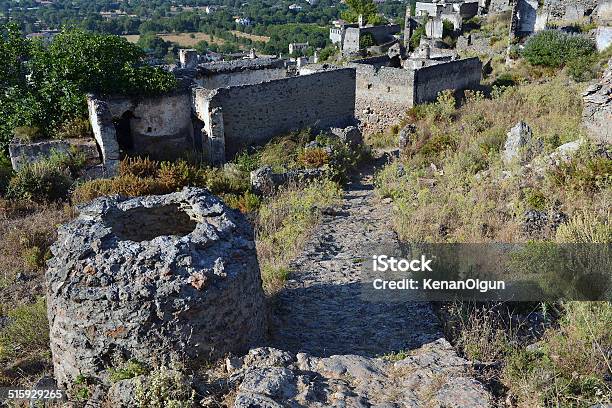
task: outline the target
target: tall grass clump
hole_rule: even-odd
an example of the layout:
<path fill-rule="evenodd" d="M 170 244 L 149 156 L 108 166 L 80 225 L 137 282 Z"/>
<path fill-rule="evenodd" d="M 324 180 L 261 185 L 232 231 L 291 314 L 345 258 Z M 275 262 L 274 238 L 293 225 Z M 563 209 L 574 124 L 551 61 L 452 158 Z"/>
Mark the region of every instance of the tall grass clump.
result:
<path fill-rule="evenodd" d="M 273 291 L 282 285 L 288 274 L 287 264 L 304 245 L 312 229 L 319 221 L 323 210 L 337 203 L 341 196 L 341 191 L 338 185 L 331 181 L 324 180 L 314 182 L 303 188 L 299 187 L 287 187 L 262 203 L 256 223 L 258 254 L 265 286 L 268 291 Z"/>

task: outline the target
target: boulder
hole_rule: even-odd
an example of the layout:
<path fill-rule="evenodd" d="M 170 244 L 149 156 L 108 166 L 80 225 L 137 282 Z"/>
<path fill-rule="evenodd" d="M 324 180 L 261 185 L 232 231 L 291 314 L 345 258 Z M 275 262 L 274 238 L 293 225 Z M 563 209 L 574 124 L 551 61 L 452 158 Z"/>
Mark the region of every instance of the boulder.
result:
<path fill-rule="evenodd" d="M 317 357 L 304 353 L 293 354 L 269 348 L 251 350 L 245 358 L 243 367 L 231 376 L 230 382 L 236 386 L 237 393 L 233 408 L 298 406 L 303 407 L 359 407 L 363 406 L 390 407 L 436 406 L 455 407 L 489 407 L 491 403 L 489 395 L 481 384 L 469 376 L 469 362 L 457 356 L 449 343 L 442 338 L 411 352 L 409 356 L 396 362 L 378 358 L 353 355 L 334 355 L 327 357 Z"/>
<path fill-rule="evenodd" d="M 354 126 L 349 126 L 345 128 L 334 128 L 330 129 L 331 134 L 336 136 L 344 143 L 348 144 L 350 147 L 355 148 L 363 144 L 363 136 L 361 132 L 358 127 Z"/>
<path fill-rule="evenodd" d="M 541 140 L 533 139 L 531 128 L 526 123 L 521 121 L 514 126 L 507 135 L 507 137 L 502 154 L 502 158 L 505 164 L 509 164 L 513 162 L 517 161 L 521 164 L 525 164 L 529 162 L 538 154 L 542 152 L 543 148 L 543 144 Z"/>
<path fill-rule="evenodd" d="M 225 206 L 223 202 L 204 189 L 186 188 L 179 192 L 165 195 L 124 199 L 116 196 L 100 198 L 81 208 L 77 218 L 59 229 L 46 277 L 50 341 L 55 377 L 60 387 L 70 388 L 79 374 L 105 382 L 106 369 L 115 366 L 116 361 L 133 359 L 149 365 L 170 363 L 173 359 L 184 362 L 188 367 L 199 366 L 230 353 L 241 353 L 262 340 L 266 329 L 264 297 L 254 242 L 252 227 L 242 214 Z"/>
<path fill-rule="evenodd" d="M 398 138 L 399 138 L 399 149 L 402 150 L 404 149 L 413 142 L 413 139 L 416 132 L 416 125 L 412 124 L 408 124 L 400 130 Z"/>
<path fill-rule="evenodd" d="M 589 137 L 597 141 L 608 143 L 612 143 L 612 58 L 608 63 L 608 68 L 604 73 L 599 82 L 588 87 L 583 94 L 584 107 L 583 110 L 583 125 L 587 131 Z"/>
<path fill-rule="evenodd" d="M 321 177 L 324 172 L 322 168 L 308 169 L 303 169 L 291 170 L 281 173 L 275 173 L 270 166 L 264 166 L 251 172 L 250 177 L 251 186 L 254 193 L 260 195 L 268 195 L 272 193 L 282 186 L 291 183 L 301 183 L 310 181 Z"/>

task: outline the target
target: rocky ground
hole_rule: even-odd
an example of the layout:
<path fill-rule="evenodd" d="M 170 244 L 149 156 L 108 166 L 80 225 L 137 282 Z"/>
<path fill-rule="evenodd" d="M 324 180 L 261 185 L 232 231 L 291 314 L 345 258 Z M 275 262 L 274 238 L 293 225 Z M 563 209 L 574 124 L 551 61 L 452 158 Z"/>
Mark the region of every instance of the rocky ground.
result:
<path fill-rule="evenodd" d="M 378 242 L 397 242 L 391 226 L 391 204 L 380 200 L 374 193 L 373 178 L 374 169 L 387 159 L 385 154 L 372 164 L 363 167 L 348 185 L 340 208 L 329 211 L 302 254 L 292 264 L 292 274 L 285 288 L 277 296 L 271 331 L 271 348 L 253 349 L 245 358 L 232 360 L 228 365 L 237 388 L 235 407 L 276 407 L 295 406 L 318 407 L 442 407 L 489 407 L 490 397 L 482 385 L 469 376 L 470 363 L 459 357 L 443 335 L 431 305 L 427 303 L 370 303 L 361 296 L 360 279 L 361 263 L 370 255 L 366 249 Z M 383 358 L 379 356 L 402 351 L 393 358 Z"/>

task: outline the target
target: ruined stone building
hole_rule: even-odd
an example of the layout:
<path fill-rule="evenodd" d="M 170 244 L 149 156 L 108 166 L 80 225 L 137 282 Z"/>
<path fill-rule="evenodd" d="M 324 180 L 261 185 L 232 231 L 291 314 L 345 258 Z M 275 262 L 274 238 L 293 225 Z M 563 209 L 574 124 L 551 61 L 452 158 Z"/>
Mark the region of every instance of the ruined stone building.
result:
<path fill-rule="evenodd" d="M 210 163 L 221 164 L 249 145 L 262 144 L 282 133 L 309 127 L 316 129 L 354 125 L 355 91 L 355 70 L 350 68 L 338 68 L 303 76 L 290 76 L 282 59 L 260 59 L 198 64 L 194 69 L 187 59 L 175 73 L 184 86 L 172 94 L 153 97 L 136 97 L 88 95 L 90 121 L 108 174 L 115 174 L 121 156 L 126 153 L 146 155 L 158 159 L 170 159 L 187 155 L 198 155 Z"/>
<path fill-rule="evenodd" d="M 401 32 L 401 25 L 395 24 L 377 25 L 377 26 L 354 23 L 347 23 L 339 20 L 332 29 L 331 27 L 329 37 L 333 44 L 337 44 L 344 55 L 350 55 L 359 54 L 362 49 L 361 44 L 363 36 L 371 36 L 375 45 L 381 46 L 390 45 L 398 40 L 393 36 Z"/>
<path fill-rule="evenodd" d="M 593 37 L 597 45 L 598 50 L 602 51 L 612 44 L 612 0 L 573 0 L 569 1 L 551 0 L 514 0 L 510 1 L 511 22 L 510 37 L 525 37 L 533 33 L 552 27 L 571 27 L 578 24 L 595 24 L 597 29 L 587 34 Z"/>
<path fill-rule="evenodd" d="M 417 1 L 415 8 L 415 17 L 420 18 L 427 18 L 427 21 L 423 21 L 426 26 L 426 30 L 431 38 L 442 38 L 443 21 L 448 21 L 452 23 L 455 30 L 461 30 L 463 22 L 477 15 L 480 8 L 479 0 L 435 0 L 431 1 Z"/>

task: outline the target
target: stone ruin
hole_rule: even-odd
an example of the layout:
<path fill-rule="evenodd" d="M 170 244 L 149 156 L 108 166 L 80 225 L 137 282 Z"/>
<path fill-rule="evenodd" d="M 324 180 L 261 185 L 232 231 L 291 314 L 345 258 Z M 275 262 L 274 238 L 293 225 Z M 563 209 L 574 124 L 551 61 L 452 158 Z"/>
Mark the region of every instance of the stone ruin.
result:
<path fill-rule="evenodd" d="M 241 214 L 225 206 L 220 200 L 204 189 L 186 188 L 180 192 L 165 195 L 125 199 L 114 197 L 101 198 L 82 208 L 78 218 L 60 228 L 58 239 L 52 248 L 53 255 L 46 276 L 48 313 L 50 324 L 50 339 L 55 376 L 58 386 L 70 388 L 79 375 L 106 380 L 105 370 L 131 358 L 149 364 L 168 364 L 173 358 L 183 362 L 188 367 L 198 366 L 229 353 L 243 353 L 263 339 L 266 326 L 262 285 L 251 227 Z"/>
<path fill-rule="evenodd" d="M 88 95 L 89 117 L 108 177 L 116 174 L 118 161 L 124 154 L 145 155 L 157 160 L 173 160 L 181 156 L 198 157 L 213 165 L 221 165 L 248 146 L 262 144 L 283 133 L 306 128 L 321 129 L 346 126 L 355 124 L 355 70 L 338 67 L 309 75 L 291 75 L 283 59 L 265 58 L 197 64 L 191 49 L 181 53 L 181 68 L 173 71 L 181 83 L 179 89 L 166 95 L 151 97 L 142 97 Z"/>
<path fill-rule="evenodd" d="M 588 135 L 594 140 L 606 143 L 612 143 L 612 59 L 610 59 L 601 79 L 587 88 L 583 94 L 584 105 L 583 114 L 583 125 L 587 131 Z"/>

